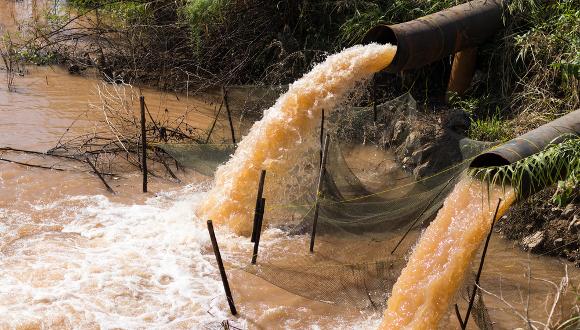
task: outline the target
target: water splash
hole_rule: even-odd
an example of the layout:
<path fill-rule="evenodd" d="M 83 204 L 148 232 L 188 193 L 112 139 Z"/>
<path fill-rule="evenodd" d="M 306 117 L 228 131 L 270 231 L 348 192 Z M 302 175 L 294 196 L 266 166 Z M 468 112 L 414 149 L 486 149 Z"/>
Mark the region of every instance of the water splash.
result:
<path fill-rule="evenodd" d="M 503 198 L 496 218 L 501 217 L 515 200 L 515 195 L 512 189 L 503 190 L 499 187 L 491 187 L 488 192 L 486 184 L 466 176 L 447 198 L 436 218 L 425 231 L 416 246 L 406 266 L 395 284 L 380 329 L 436 329 L 442 317 L 446 312 L 464 278 L 464 274 L 477 250 L 489 230 L 498 199 Z"/>
<path fill-rule="evenodd" d="M 200 208 L 200 218 L 211 219 L 217 224 L 227 223 L 234 232 L 241 235 L 249 235 L 251 230 L 251 221 L 255 199 L 254 191 L 257 187 L 260 170 L 264 169 L 268 171 L 268 183 L 264 196 L 277 196 L 281 188 L 281 182 L 276 182 L 271 178 L 287 177 L 298 160 L 303 158 L 309 147 L 313 145 L 312 133 L 318 122 L 321 110 L 334 108 L 355 84 L 389 65 L 395 55 L 396 47 L 391 45 L 370 44 L 365 46 L 358 45 L 331 56 L 289 87 L 288 92 L 281 96 L 271 108 L 265 111 L 263 119 L 255 123 L 250 132 L 240 143 L 232 159 L 217 170 L 214 188 Z"/>

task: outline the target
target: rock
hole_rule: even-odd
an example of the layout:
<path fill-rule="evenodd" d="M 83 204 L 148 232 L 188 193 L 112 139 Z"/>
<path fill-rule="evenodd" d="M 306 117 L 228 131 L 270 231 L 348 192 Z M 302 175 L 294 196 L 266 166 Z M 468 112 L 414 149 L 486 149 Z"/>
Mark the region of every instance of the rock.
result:
<path fill-rule="evenodd" d="M 407 137 L 409 133 L 409 125 L 404 121 L 397 121 L 394 126 L 393 131 L 392 143 L 397 144 L 397 145 L 402 143 Z"/>
<path fill-rule="evenodd" d="M 561 215 L 564 217 L 568 217 L 572 215 L 576 209 L 576 206 L 573 204 L 568 204 L 562 212 Z"/>
<path fill-rule="evenodd" d="M 418 164 L 421 162 L 423 153 L 422 150 L 417 150 L 412 153 L 410 158 L 411 160 L 414 164 Z"/>
<path fill-rule="evenodd" d="M 428 162 L 418 166 L 413 170 L 413 174 L 416 179 L 419 179 L 425 177 L 429 172 L 430 174 L 431 167 L 430 169 L 430 165 Z"/>
<path fill-rule="evenodd" d="M 411 132 L 407 137 L 404 144 L 404 148 L 409 151 L 417 149 L 420 145 L 420 134 L 416 132 Z"/>
<path fill-rule="evenodd" d="M 535 251 L 540 247 L 544 240 L 544 232 L 542 231 L 537 231 L 537 232 L 522 239 L 521 244 L 524 248 L 526 250 Z"/>

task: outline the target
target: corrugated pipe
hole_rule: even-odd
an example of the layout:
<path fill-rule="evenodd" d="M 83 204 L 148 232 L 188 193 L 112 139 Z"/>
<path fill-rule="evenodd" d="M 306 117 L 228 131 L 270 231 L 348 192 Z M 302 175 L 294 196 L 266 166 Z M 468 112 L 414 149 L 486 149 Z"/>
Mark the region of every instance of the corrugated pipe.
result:
<path fill-rule="evenodd" d="M 363 41 L 365 43 L 375 42 L 382 43 L 390 43 L 397 46 L 397 50 L 394 60 L 385 70 L 392 73 L 410 69 L 415 69 L 434 62 L 459 51 L 477 46 L 491 36 L 503 26 L 502 17 L 502 0 L 475 0 L 426 16 L 408 22 L 392 25 L 380 25 L 373 28 L 367 33 Z"/>
<path fill-rule="evenodd" d="M 580 110 L 576 110 L 551 122 L 537 128 L 525 134 L 511 140 L 487 152 L 483 153 L 478 156 L 471 162 L 470 167 L 474 168 L 496 166 L 508 165 L 544 150 L 549 144 L 561 142 L 568 137 L 576 135 L 580 135 Z"/>

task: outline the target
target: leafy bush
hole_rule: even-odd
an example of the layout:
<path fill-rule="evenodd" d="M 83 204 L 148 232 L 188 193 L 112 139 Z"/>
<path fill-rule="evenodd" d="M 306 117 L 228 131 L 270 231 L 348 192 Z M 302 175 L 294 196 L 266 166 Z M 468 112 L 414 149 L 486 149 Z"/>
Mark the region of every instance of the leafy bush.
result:
<path fill-rule="evenodd" d="M 135 1 L 122 1 L 100 0 L 68 0 L 68 5 L 78 10 L 84 11 L 97 9 L 102 12 L 107 13 L 108 17 L 107 17 L 111 22 L 118 23 L 115 25 L 124 24 L 130 24 L 138 22 L 144 23 L 149 17 L 147 10 L 148 4 L 143 2 Z"/>
<path fill-rule="evenodd" d="M 208 25 L 218 25 L 222 24 L 225 18 L 225 13 L 227 6 L 231 4 L 231 0 L 187 0 L 181 11 L 181 13 L 191 29 L 191 33 L 192 41 L 198 51 L 201 44 L 201 37 L 204 32 L 208 30 Z"/>

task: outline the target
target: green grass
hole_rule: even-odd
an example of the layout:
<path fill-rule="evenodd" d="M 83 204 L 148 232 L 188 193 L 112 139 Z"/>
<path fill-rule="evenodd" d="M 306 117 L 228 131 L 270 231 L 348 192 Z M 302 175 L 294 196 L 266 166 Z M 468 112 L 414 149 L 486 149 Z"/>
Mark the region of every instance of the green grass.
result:
<path fill-rule="evenodd" d="M 416 0 L 405 0 L 383 1 L 352 1 L 348 8 L 352 11 L 351 16 L 346 18 L 344 22 L 340 25 L 338 40 L 338 44 L 342 46 L 349 46 L 361 42 L 366 32 L 378 24 L 394 24 L 403 22 L 433 13 L 466 1 L 444 0 L 438 1 Z"/>
<path fill-rule="evenodd" d="M 580 183 L 580 137 L 575 136 L 561 143 L 551 145 L 541 152 L 528 157 L 510 165 L 482 168 L 471 169 L 469 174 L 478 177 L 492 185 L 499 184 L 504 187 L 509 184 L 513 187 L 520 198 L 534 192 L 553 185 L 561 181 L 566 181 L 576 186 Z"/>
<path fill-rule="evenodd" d="M 475 119 L 472 118 L 468 132 L 468 137 L 476 140 L 483 141 L 507 141 L 511 136 L 508 122 L 502 119 L 498 113 L 493 115 L 493 116 Z"/>

